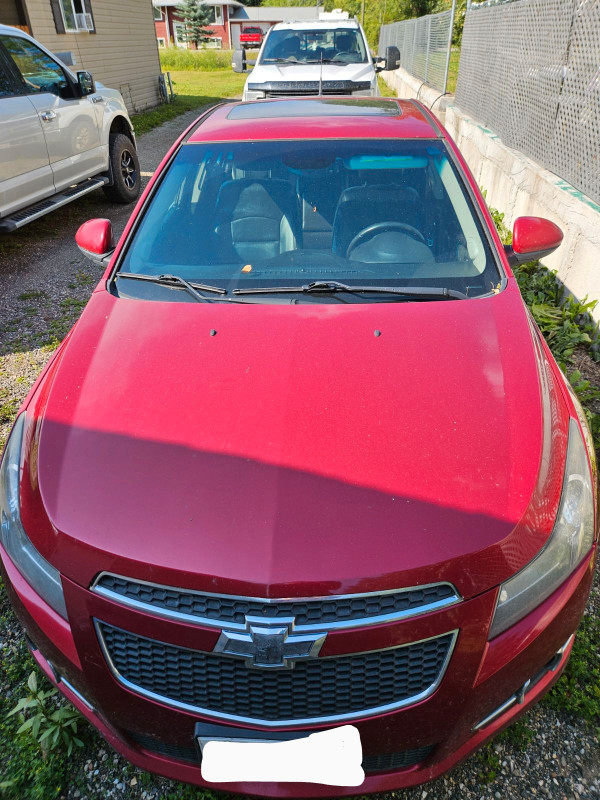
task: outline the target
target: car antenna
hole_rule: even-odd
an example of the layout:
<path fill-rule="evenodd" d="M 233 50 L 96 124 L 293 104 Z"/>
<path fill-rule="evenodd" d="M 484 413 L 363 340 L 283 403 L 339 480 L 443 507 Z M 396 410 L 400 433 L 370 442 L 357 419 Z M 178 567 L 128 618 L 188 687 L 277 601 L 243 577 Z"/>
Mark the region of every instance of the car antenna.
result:
<path fill-rule="evenodd" d="M 321 50 L 320 57 L 320 71 L 319 80 L 318 95 L 321 96 L 322 94 L 322 75 L 323 57 L 323 53 Z"/>

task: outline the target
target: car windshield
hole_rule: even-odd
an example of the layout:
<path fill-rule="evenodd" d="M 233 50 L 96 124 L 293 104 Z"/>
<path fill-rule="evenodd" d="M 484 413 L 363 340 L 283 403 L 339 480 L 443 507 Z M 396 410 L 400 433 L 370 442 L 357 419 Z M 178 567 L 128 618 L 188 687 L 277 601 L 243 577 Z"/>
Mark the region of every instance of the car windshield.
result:
<path fill-rule="evenodd" d="M 367 61 L 366 49 L 363 38 L 359 30 L 355 28 L 321 28 L 317 29 L 289 29 L 273 30 L 267 38 L 260 59 L 261 64 L 284 62 L 303 63 L 335 62 L 340 63 L 363 63 Z"/>
<path fill-rule="evenodd" d="M 225 289 L 302 286 L 317 281 L 339 281 L 348 286 L 445 287 L 472 297 L 488 293 L 499 285 L 499 273 L 478 216 L 443 142 L 436 140 L 332 140 L 315 141 L 271 141 L 224 143 L 193 143 L 182 146 L 154 194 L 121 261 L 120 271 L 155 276 L 167 274 Z M 393 301 L 392 295 L 370 295 L 356 299 L 370 302 Z M 128 289 L 148 281 L 126 281 Z M 323 302 L 335 302 L 337 298 L 329 296 Z"/>

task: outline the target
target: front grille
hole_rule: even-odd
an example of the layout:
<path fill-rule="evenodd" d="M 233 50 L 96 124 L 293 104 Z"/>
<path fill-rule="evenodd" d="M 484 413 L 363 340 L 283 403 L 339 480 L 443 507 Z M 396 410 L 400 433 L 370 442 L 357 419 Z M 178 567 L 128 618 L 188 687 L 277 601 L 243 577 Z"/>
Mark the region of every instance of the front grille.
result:
<path fill-rule="evenodd" d="M 304 90 L 298 89 L 267 91 L 265 93 L 265 98 L 270 99 L 282 97 L 298 97 L 307 96 L 316 97 L 319 93 L 317 88 L 313 90 Z M 327 89 L 323 88 L 320 93 L 321 96 L 350 96 L 354 93 L 352 89 Z"/>
<path fill-rule="evenodd" d="M 394 648 L 357 654 L 297 661 L 293 669 L 270 669 L 248 668 L 243 660 L 219 654 L 191 650 L 143 637 L 97 621 L 98 631 L 111 667 L 117 678 L 134 691 L 180 707 L 219 718 L 282 726 L 308 723 L 312 721 L 354 718 L 400 707 L 428 696 L 440 681 L 456 637 L 456 632 Z"/>
<path fill-rule="evenodd" d="M 246 629 L 246 615 L 271 618 L 294 617 L 294 629 L 310 628 L 327 630 L 331 628 L 354 627 L 413 616 L 455 603 L 461 598 L 450 584 L 444 583 L 383 593 L 335 596 L 325 598 L 272 600 L 208 594 L 141 582 L 103 572 L 93 586 L 93 590 L 116 601 L 143 608 L 151 613 L 175 617 L 192 618 L 200 624 L 222 627 Z"/>
<path fill-rule="evenodd" d="M 414 749 L 392 753 L 364 756 L 362 764 L 363 768 L 366 773 L 385 771 L 391 771 L 411 767 L 425 760 L 432 752 L 434 745 L 430 745 Z M 127 735 L 136 745 L 150 752 L 178 760 L 199 763 L 199 755 L 193 744 L 181 745 L 165 742 L 146 735 L 132 732 Z"/>

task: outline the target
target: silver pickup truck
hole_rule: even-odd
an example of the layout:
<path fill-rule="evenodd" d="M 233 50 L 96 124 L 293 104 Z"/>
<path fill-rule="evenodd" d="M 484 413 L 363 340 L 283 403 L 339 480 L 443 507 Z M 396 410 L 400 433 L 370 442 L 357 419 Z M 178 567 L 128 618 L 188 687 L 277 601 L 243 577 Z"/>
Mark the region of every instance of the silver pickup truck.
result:
<path fill-rule="evenodd" d="M 90 73 L 85 71 L 73 73 L 49 51 L 29 35 L 13 27 L 0 24 L 0 232 L 10 232 L 95 189 L 102 188 L 110 200 L 120 203 L 130 203 L 138 197 L 140 190 L 140 171 L 133 128 L 121 94 L 94 81 Z"/>

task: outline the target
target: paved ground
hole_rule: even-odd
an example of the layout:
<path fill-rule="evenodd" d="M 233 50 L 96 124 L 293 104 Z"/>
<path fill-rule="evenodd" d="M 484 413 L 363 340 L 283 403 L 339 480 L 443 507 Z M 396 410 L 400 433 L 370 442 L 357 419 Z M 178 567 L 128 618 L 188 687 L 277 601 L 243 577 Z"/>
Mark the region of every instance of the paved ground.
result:
<path fill-rule="evenodd" d="M 39 371 L 80 312 L 102 271 L 83 258 L 72 239 L 80 223 L 91 217 L 105 216 L 111 219 L 118 235 L 122 230 L 132 209 L 107 204 L 102 193 L 96 193 L 25 229 L 15 238 L 0 242 L 0 441 L 6 435 L 13 415 Z M 407 800 L 465 800 L 546 797 L 558 800 L 600 797 L 600 756 L 597 737 L 587 725 L 540 705 L 505 735 L 445 778 L 422 788 L 386 795 Z M 86 800 L 179 799 L 183 790 L 179 784 L 143 774 L 115 754 L 96 736 L 91 747 L 72 756 L 72 782 L 64 787 L 64 798 Z M 147 134 L 138 142 L 141 162 L 146 181 L 178 133 L 198 114 L 191 112 Z M 12 650 L 21 639 L 20 627 L 12 620 L 3 632 L 0 647 Z M 598 613 L 598 590 L 589 606 L 591 613 Z M 0 679 L 0 689 L 21 691 L 21 687 L 6 687 Z M 2 597 L 0 604 L 3 612 L 7 601 Z"/>

